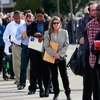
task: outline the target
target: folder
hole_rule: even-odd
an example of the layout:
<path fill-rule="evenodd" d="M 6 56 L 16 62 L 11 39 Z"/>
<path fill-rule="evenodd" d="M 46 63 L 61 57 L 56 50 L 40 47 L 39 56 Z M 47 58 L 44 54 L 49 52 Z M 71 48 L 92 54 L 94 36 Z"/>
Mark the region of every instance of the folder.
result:
<path fill-rule="evenodd" d="M 55 58 L 54 58 L 45 51 L 44 55 L 43 60 L 54 64 L 55 62 Z M 56 53 L 58 49 L 58 43 L 52 42 L 50 42 L 50 45 L 53 51 L 54 50 Z"/>
<path fill-rule="evenodd" d="M 32 37 L 30 37 L 29 40 L 28 48 L 30 48 L 37 51 L 42 52 L 43 46 L 43 41 L 41 42 L 42 43 L 38 42 L 38 38 Z"/>

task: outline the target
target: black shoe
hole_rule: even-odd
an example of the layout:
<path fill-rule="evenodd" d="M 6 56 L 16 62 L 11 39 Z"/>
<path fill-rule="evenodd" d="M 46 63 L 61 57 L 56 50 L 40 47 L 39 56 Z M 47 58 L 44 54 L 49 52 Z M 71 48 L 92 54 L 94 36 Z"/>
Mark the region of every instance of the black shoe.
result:
<path fill-rule="evenodd" d="M 53 98 L 53 100 L 58 100 L 58 96 L 60 95 L 56 94 L 55 94 Z"/>
<path fill-rule="evenodd" d="M 10 76 L 10 79 L 15 79 L 14 76 Z"/>
<path fill-rule="evenodd" d="M 49 89 L 45 90 L 45 97 L 49 97 L 49 90 L 47 90 Z"/>
<path fill-rule="evenodd" d="M 43 89 L 41 90 L 40 91 L 40 97 L 45 97 L 45 93 Z"/>
<path fill-rule="evenodd" d="M 71 98 L 69 94 L 67 97 L 67 100 L 71 100 Z"/>
<path fill-rule="evenodd" d="M 18 90 L 20 90 L 24 89 L 25 86 L 21 85 L 19 85 L 18 88 Z"/>
<path fill-rule="evenodd" d="M 49 93 L 45 93 L 45 97 L 49 97 Z"/>
<path fill-rule="evenodd" d="M 31 91 L 29 91 L 28 94 L 29 95 L 35 94 L 35 92 Z"/>

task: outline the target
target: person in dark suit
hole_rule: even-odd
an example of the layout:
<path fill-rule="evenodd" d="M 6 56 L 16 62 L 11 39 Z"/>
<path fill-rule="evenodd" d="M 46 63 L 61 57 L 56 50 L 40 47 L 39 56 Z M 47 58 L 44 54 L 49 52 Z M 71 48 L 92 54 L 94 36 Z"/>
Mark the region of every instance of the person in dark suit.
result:
<path fill-rule="evenodd" d="M 47 66 L 45 61 L 43 61 L 42 57 L 42 53 L 40 52 L 29 48 L 28 53 L 29 58 L 30 56 L 30 62 L 31 66 L 30 71 L 30 85 L 28 89 L 29 89 L 29 90 L 28 94 L 31 95 L 29 94 L 34 94 L 36 90 L 36 82 L 38 78 L 38 82 L 40 91 L 39 93 L 40 97 L 48 97 L 49 95 L 49 68 Z M 43 41 L 44 37 L 44 30 L 45 32 L 48 28 L 48 20 L 47 22 L 44 18 L 44 9 L 40 7 L 40 9 L 39 7 L 36 11 L 36 20 L 33 21 L 30 26 L 27 27 L 27 34 L 28 36 L 32 36 L 36 38 L 38 38 L 39 43 L 40 42 Z M 44 85 L 45 91 L 43 88 L 43 83 Z M 39 37 L 38 35 L 39 33 Z"/>
<path fill-rule="evenodd" d="M 58 78 L 58 69 L 59 69 L 63 84 L 64 90 L 65 88 L 65 92 L 67 99 L 67 100 L 71 100 L 70 93 L 71 89 L 70 91 L 68 76 L 67 73 L 65 55 L 66 57 L 66 53 L 68 46 L 68 34 L 67 30 L 61 29 L 61 22 L 59 17 L 55 16 L 51 19 L 48 31 L 45 32 L 44 39 L 44 45 L 45 51 L 49 54 L 54 58 L 55 58 L 55 63 L 53 64 L 48 62 L 49 64 L 52 77 L 52 81 L 53 85 L 54 95 L 53 100 L 58 100 L 58 96 L 60 91 L 59 87 Z M 58 49 L 56 53 L 52 48 L 51 49 L 49 42 L 50 44 L 50 41 L 57 43 L 58 43 Z M 62 60 L 60 63 L 59 60 L 62 59 Z"/>

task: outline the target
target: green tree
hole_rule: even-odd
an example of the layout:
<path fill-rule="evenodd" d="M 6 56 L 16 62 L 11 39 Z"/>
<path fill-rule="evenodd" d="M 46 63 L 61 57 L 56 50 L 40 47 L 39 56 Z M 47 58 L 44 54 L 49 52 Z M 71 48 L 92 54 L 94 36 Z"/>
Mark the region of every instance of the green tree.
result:
<path fill-rule="evenodd" d="M 57 12 L 57 0 L 43 0 L 43 6 L 46 12 L 50 13 L 53 12 Z M 74 14 L 82 8 L 84 8 L 86 5 L 90 0 L 72 0 L 73 4 L 73 12 Z M 60 9 L 60 13 L 63 14 L 68 14 L 70 11 L 70 0 L 59 0 Z"/>
<path fill-rule="evenodd" d="M 54 13 L 57 9 L 56 10 L 57 5 L 56 7 L 56 1 L 54 0 L 43 0 L 43 6 L 45 10 L 45 12 L 49 14 Z"/>
<path fill-rule="evenodd" d="M 14 10 L 18 10 L 23 11 L 27 9 L 30 9 L 33 13 L 34 14 L 37 8 L 42 6 L 42 0 L 17 0 L 16 3 L 16 7 L 15 5 Z"/>
<path fill-rule="evenodd" d="M 56 12 L 57 12 L 57 0 L 16 0 L 16 7 L 15 5 L 14 10 L 18 9 L 22 11 L 27 10 L 25 9 L 29 9 L 34 13 L 39 6 L 40 8 L 40 6 L 44 8 L 46 13 L 50 14 Z M 90 0 L 72 0 L 73 4 L 73 12 L 74 14 L 82 8 L 84 8 L 86 5 Z M 60 9 L 60 13 L 62 14 L 66 14 L 67 15 L 70 11 L 70 0 L 59 0 Z"/>

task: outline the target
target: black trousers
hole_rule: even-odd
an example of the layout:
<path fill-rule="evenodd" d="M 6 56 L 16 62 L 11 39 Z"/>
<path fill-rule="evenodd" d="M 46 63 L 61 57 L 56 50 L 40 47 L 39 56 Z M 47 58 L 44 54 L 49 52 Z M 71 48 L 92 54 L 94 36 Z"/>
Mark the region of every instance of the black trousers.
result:
<path fill-rule="evenodd" d="M 40 93 L 43 89 L 43 84 L 46 92 L 48 88 L 49 90 L 49 77 L 50 75 L 49 70 L 48 63 L 42 60 L 42 57 L 41 52 L 36 51 L 31 49 L 29 49 L 28 54 L 30 58 L 30 62 L 31 66 L 30 71 L 30 82 L 29 91 L 34 91 L 35 93 L 36 89 L 36 81 L 38 78 L 39 89 L 40 87 Z"/>
<path fill-rule="evenodd" d="M 93 100 L 100 100 L 99 97 L 99 87 L 98 80 L 99 82 L 97 75 L 97 68 L 96 67 L 98 66 L 93 67 L 95 68 L 91 68 L 91 74 L 92 80 L 92 84 L 93 96 Z M 99 73 L 100 73 L 100 72 L 99 71 Z"/>
<path fill-rule="evenodd" d="M 93 96 L 93 100 L 100 100 L 100 63 L 99 65 L 97 61 L 93 69 L 92 67 L 91 70 L 92 84 Z"/>
<path fill-rule="evenodd" d="M 83 79 L 83 96 L 82 100 L 93 100 L 91 99 L 92 93 L 92 85 L 91 72 L 91 68 L 89 62 L 89 50 L 85 50 L 87 51 L 83 51 L 83 56 L 82 54 L 83 60 L 83 64 L 81 65 L 85 65 L 83 67 L 84 72 Z"/>
<path fill-rule="evenodd" d="M 54 94 L 59 94 L 60 90 L 59 88 L 58 75 L 58 69 L 59 69 L 62 81 L 64 89 L 65 89 L 65 93 L 67 97 L 70 93 L 69 83 L 67 71 L 66 64 L 66 60 L 64 63 L 56 64 L 50 64 L 50 68 L 52 77 L 53 88 L 54 90 Z"/>

